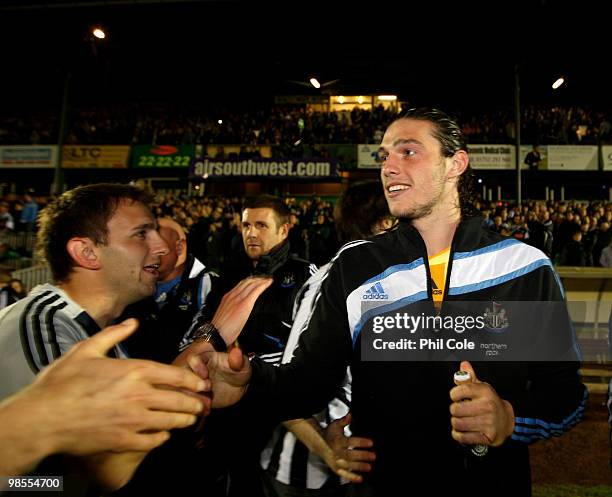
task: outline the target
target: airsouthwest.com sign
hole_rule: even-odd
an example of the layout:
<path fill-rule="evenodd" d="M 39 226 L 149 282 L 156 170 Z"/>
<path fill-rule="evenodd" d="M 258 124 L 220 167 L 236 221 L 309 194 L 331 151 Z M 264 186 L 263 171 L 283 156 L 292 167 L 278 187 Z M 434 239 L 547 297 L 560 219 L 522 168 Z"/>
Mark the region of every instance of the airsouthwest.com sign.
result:
<path fill-rule="evenodd" d="M 299 159 L 270 159 L 258 158 L 256 159 L 228 160 L 202 159 L 193 161 L 190 168 L 190 176 L 206 179 L 211 178 L 237 178 L 248 177 L 290 179 L 310 178 L 330 178 L 337 177 L 337 160 Z"/>

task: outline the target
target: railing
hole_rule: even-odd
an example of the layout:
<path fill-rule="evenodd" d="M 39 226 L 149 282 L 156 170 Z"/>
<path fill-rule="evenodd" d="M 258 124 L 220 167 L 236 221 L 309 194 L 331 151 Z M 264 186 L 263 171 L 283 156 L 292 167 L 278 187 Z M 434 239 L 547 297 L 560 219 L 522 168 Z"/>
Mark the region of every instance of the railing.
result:
<path fill-rule="evenodd" d="M 34 252 L 36 241 L 36 233 L 32 232 L 3 232 L 1 241 L 8 244 L 12 249 L 22 251 L 31 254 Z"/>
<path fill-rule="evenodd" d="M 37 285 L 53 281 L 50 269 L 47 266 L 41 265 L 31 267 L 17 270 L 12 272 L 12 277 L 21 280 L 26 291 L 28 292 Z"/>
<path fill-rule="evenodd" d="M 605 393 L 612 374 L 612 337 L 609 329 L 612 315 L 612 268 L 576 267 L 556 267 L 557 272 L 562 279 L 566 294 L 570 315 L 573 320 L 578 340 L 582 349 L 585 360 L 582 372 L 584 380 L 591 392 L 598 393 Z"/>

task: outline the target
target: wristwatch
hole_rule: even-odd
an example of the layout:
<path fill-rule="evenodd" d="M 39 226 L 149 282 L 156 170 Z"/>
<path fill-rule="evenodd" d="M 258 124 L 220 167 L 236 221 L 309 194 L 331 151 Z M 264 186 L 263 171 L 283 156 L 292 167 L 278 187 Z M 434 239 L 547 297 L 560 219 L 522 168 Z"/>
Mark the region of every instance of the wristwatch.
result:
<path fill-rule="evenodd" d="M 227 345 L 217 329 L 211 322 L 206 322 L 202 325 L 194 332 L 193 337 L 194 341 L 203 341 L 208 342 L 212 344 L 215 351 L 221 352 L 225 352 L 227 349 Z"/>

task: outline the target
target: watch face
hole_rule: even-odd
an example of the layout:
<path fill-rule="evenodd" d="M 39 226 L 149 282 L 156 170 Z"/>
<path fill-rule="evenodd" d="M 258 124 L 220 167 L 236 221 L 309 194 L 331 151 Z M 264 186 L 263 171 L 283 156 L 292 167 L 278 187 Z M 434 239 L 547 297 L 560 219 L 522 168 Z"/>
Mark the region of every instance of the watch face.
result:
<path fill-rule="evenodd" d="M 194 332 L 193 337 L 194 340 L 203 340 L 207 341 L 210 337 L 211 325 L 212 327 L 211 323 L 205 323 L 201 326 Z"/>

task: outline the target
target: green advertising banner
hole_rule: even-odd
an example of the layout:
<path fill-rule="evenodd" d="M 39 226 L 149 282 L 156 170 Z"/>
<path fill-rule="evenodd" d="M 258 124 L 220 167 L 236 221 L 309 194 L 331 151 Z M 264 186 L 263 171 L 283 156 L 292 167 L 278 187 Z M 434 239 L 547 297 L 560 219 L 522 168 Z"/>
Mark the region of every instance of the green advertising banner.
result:
<path fill-rule="evenodd" d="M 188 168 L 192 159 L 195 154 L 195 145 L 181 145 L 177 146 L 167 145 L 137 145 L 132 147 L 132 152 L 131 165 L 136 168 L 147 167 L 175 167 Z"/>

